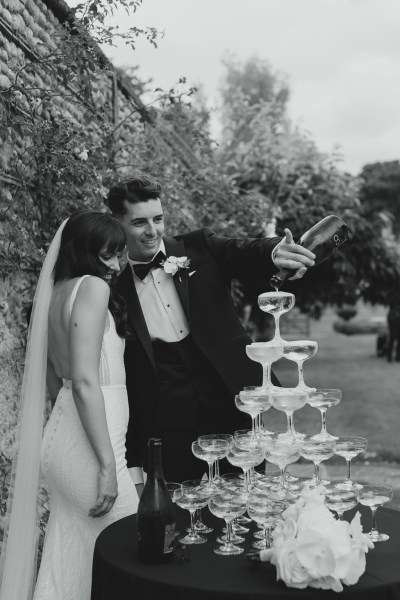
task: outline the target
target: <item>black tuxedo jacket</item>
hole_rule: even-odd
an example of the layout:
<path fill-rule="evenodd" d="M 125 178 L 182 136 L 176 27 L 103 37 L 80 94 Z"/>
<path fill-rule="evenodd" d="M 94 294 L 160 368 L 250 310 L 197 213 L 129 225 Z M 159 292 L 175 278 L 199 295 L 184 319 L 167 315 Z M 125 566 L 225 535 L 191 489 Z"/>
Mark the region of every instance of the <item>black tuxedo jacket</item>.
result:
<path fill-rule="evenodd" d="M 234 277 L 250 286 L 256 295 L 267 290 L 269 278 L 276 270 L 271 258 L 272 250 L 281 238 L 256 239 L 235 239 L 219 236 L 209 229 L 205 228 L 164 240 L 167 256 L 187 256 L 190 260 L 189 269 L 181 269 L 174 277 L 175 286 L 188 322 L 193 340 L 216 370 L 223 381 L 231 398 L 231 404 L 226 410 L 235 412 L 234 397 L 245 385 L 259 385 L 262 380 L 262 369 L 260 364 L 250 360 L 244 347 L 253 341 L 243 328 L 234 307 L 231 295 L 231 282 Z M 142 466 L 148 437 L 157 435 L 157 425 L 155 421 L 157 412 L 158 390 L 156 366 L 149 334 L 135 287 L 131 268 L 128 264 L 117 280 L 117 289 L 126 301 L 129 327 L 130 331 L 126 339 L 125 362 L 130 413 L 130 418 L 126 442 L 128 467 Z"/>

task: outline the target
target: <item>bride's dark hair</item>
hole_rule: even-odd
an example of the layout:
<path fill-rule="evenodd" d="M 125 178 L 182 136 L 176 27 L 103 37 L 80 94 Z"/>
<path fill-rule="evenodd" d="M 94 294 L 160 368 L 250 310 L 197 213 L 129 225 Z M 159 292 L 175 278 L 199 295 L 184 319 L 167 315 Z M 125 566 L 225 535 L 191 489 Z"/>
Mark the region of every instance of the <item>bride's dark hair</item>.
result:
<path fill-rule="evenodd" d="M 69 218 L 62 233 L 59 254 L 54 267 L 54 283 L 66 279 L 88 275 L 103 277 L 110 272 L 106 265 L 102 263 L 99 257 L 101 250 L 106 249 L 108 253 L 120 252 L 124 249 L 126 242 L 125 233 L 121 225 L 112 215 L 97 210 L 87 209 L 80 209 L 73 213 Z M 115 292 L 115 286 L 111 285 L 110 290 L 109 309 L 115 320 L 117 332 L 121 337 L 125 336 L 127 320 L 124 300 Z"/>

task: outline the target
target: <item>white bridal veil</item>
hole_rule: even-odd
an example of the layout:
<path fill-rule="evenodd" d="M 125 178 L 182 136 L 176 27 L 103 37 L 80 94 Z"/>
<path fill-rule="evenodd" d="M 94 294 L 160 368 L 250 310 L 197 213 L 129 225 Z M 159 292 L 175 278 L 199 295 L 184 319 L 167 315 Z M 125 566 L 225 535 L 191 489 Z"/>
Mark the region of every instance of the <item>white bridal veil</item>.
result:
<path fill-rule="evenodd" d="M 44 421 L 46 392 L 47 348 L 48 332 L 48 310 L 53 288 L 53 270 L 59 251 L 62 232 L 67 221 L 66 219 L 59 228 L 50 246 L 43 264 L 35 293 L 28 334 L 24 372 L 20 398 L 18 422 L 16 436 L 16 451 L 13 461 L 9 494 L 0 559 L 0 600 L 31 600 L 36 578 L 36 560 L 39 535 L 40 516 L 37 507 L 37 498 L 40 479 L 40 452 Z"/>

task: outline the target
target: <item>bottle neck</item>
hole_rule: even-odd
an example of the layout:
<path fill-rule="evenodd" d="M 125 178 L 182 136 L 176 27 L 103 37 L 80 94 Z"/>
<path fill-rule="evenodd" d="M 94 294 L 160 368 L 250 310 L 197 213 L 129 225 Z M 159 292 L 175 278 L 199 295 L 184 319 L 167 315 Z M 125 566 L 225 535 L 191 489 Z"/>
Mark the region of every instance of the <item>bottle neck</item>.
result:
<path fill-rule="evenodd" d="M 161 444 L 154 444 L 149 446 L 148 476 L 148 478 L 155 479 L 164 479 L 162 464 L 162 448 Z"/>

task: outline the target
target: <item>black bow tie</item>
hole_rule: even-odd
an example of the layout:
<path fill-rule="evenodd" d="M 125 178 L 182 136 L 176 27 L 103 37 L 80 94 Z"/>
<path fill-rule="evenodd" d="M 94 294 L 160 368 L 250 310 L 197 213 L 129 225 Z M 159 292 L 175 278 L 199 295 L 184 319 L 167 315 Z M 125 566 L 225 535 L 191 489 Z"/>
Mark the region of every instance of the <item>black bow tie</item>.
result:
<path fill-rule="evenodd" d="M 161 268 L 161 262 L 167 258 L 162 251 L 159 251 L 153 259 L 148 263 L 141 263 L 133 265 L 133 269 L 136 275 L 142 280 L 146 277 L 150 270 L 154 268 Z"/>

